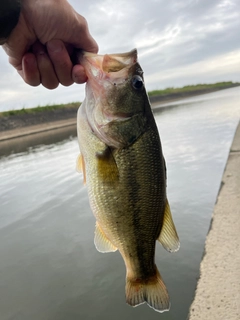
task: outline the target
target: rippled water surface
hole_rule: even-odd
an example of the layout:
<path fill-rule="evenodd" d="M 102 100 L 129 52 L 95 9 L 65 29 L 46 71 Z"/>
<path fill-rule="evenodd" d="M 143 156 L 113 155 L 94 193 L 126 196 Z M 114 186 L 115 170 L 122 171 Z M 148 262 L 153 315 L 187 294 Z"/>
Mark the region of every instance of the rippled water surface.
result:
<path fill-rule="evenodd" d="M 179 253 L 169 254 L 157 243 L 156 262 L 169 291 L 172 306 L 170 311 L 161 315 L 144 305 L 132 308 L 125 304 L 124 288 L 125 284 L 125 266 L 119 253 L 103 254 L 96 251 L 93 242 L 95 222 L 88 203 L 87 192 L 82 183 L 82 176 L 75 172 L 75 162 L 78 152 L 77 138 L 71 138 L 55 144 L 32 148 L 27 152 L 14 154 L 0 159 L 0 320 L 27 320 L 126 319 L 148 319 L 181 320 L 187 318 L 199 274 L 199 264 L 203 254 L 205 238 L 209 228 L 212 213 L 229 150 L 240 115 L 240 91 L 238 87 L 171 103 L 174 107 L 163 110 L 156 109 L 155 114 L 161 138 L 168 171 L 168 197 L 181 242 L 181 247 Z"/>

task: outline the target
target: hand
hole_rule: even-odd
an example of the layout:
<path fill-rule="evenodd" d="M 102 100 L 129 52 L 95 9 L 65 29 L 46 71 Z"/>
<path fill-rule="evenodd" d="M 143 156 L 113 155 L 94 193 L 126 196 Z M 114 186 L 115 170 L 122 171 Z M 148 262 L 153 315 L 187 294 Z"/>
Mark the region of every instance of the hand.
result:
<path fill-rule="evenodd" d="M 90 35 L 85 18 L 77 13 L 66 0 L 22 0 L 22 8 L 17 26 L 15 27 L 7 41 L 3 47 L 9 57 L 9 61 L 16 69 L 25 82 L 32 86 L 38 86 L 40 83 L 48 89 L 55 89 L 60 83 L 65 86 L 69 86 L 73 83 L 84 83 L 87 78 L 83 67 L 78 64 L 72 65 L 71 56 L 77 48 L 90 52 L 97 53 L 98 47 L 95 41 Z"/>

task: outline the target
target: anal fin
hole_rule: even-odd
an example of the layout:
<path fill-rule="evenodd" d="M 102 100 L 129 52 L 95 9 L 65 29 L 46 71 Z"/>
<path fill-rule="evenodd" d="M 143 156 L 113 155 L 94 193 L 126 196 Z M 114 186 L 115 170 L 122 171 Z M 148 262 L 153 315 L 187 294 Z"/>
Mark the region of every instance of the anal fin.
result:
<path fill-rule="evenodd" d="M 96 222 L 95 235 L 94 240 L 95 246 L 98 251 L 103 253 L 110 252 L 115 252 L 117 249 L 110 241 L 105 235 L 98 223 L 99 222 Z"/>
<path fill-rule="evenodd" d="M 169 204 L 167 198 L 166 200 L 165 210 L 164 214 L 162 230 L 161 229 L 160 235 L 157 240 L 161 243 L 166 250 L 170 252 L 175 252 L 179 250 L 180 246 L 180 244 L 176 229 L 173 221 Z"/>

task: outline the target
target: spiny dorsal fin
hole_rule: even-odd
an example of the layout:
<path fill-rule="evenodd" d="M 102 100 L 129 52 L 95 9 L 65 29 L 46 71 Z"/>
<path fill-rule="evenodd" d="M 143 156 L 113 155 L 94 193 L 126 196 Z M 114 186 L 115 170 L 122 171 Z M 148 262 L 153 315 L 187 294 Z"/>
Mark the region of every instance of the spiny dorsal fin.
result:
<path fill-rule="evenodd" d="M 176 229 L 173 221 L 169 204 L 167 198 L 166 200 L 165 210 L 164 214 L 163 223 L 162 229 L 158 238 L 158 240 L 168 252 L 175 252 L 179 250 L 180 246 L 180 244 Z"/>
<path fill-rule="evenodd" d="M 100 252 L 104 253 L 109 252 L 115 252 L 117 249 L 110 241 L 105 235 L 98 223 L 99 222 L 96 222 L 95 235 L 94 241 L 96 249 Z"/>
<path fill-rule="evenodd" d="M 83 173 L 83 183 L 86 184 L 86 171 L 84 158 L 82 154 L 79 154 L 76 161 L 76 168 L 77 172 L 82 173 Z"/>

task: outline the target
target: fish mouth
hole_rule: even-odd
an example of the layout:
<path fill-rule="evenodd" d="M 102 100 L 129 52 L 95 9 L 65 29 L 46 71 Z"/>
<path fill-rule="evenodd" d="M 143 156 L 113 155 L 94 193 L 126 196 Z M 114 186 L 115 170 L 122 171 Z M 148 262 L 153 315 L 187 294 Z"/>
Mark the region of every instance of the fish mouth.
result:
<path fill-rule="evenodd" d="M 133 48 L 130 52 L 117 54 L 110 54 L 100 55 L 87 52 L 81 52 L 79 59 L 80 64 L 84 67 L 88 78 L 91 82 L 100 83 L 104 81 L 113 85 L 117 85 L 126 81 L 129 77 L 128 73 L 130 67 L 137 62 L 137 50 Z M 106 88 L 106 82 L 104 86 Z"/>
<path fill-rule="evenodd" d="M 119 85 L 125 84 L 131 76 L 129 70 L 133 65 L 137 63 L 137 50 L 135 48 L 129 52 L 116 54 L 109 54 L 101 55 L 82 51 L 79 57 L 79 61 L 85 69 L 88 78 L 86 86 L 86 97 L 94 101 L 94 105 L 89 106 L 87 112 L 89 120 L 93 129 L 95 127 L 101 128 L 113 121 L 120 122 L 129 119 L 134 113 L 125 112 L 112 112 L 111 108 L 109 108 L 108 95 L 112 88 Z"/>
<path fill-rule="evenodd" d="M 132 77 L 134 65 L 137 64 L 137 50 L 135 49 L 129 52 L 117 54 L 110 54 L 100 55 L 87 52 L 82 52 L 79 57 L 79 62 L 84 68 L 88 79 L 86 85 L 86 101 L 88 101 L 86 110 L 85 110 L 88 123 L 92 130 L 99 139 L 109 146 L 118 148 L 121 144 L 117 140 L 117 131 L 121 131 L 120 127 L 129 122 L 136 112 L 130 112 L 125 108 L 119 109 L 114 107 L 116 100 L 117 93 L 121 91 L 130 80 Z"/>
<path fill-rule="evenodd" d="M 113 54 L 107 54 L 103 55 L 95 54 L 83 51 L 80 56 L 80 63 L 86 68 L 88 63 L 88 67 L 93 66 L 91 67 L 99 69 L 107 73 L 117 72 L 128 66 L 130 66 L 137 62 L 137 49 L 134 49 L 129 52 L 125 53 Z"/>

